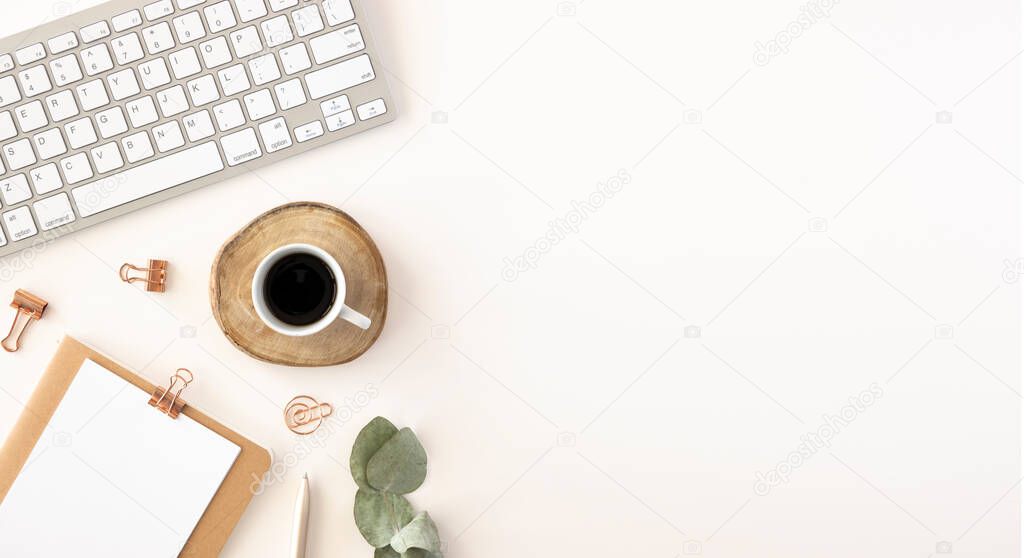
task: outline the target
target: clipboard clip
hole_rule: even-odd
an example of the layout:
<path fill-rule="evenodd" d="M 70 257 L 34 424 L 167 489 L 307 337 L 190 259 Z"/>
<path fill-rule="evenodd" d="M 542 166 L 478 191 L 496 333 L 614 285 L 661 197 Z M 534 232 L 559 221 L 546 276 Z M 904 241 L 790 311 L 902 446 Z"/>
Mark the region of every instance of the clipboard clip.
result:
<path fill-rule="evenodd" d="M 119 273 L 121 280 L 127 283 L 146 282 L 146 291 L 151 292 L 163 293 L 166 289 L 167 268 L 168 262 L 164 260 L 149 260 L 148 268 L 142 268 L 126 263 L 120 268 Z M 133 277 L 129 276 L 129 271 L 133 271 L 144 273 L 145 277 Z"/>
<path fill-rule="evenodd" d="M 20 289 L 15 292 L 14 298 L 10 306 L 16 309 L 14 321 L 7 336 L 0 344 L 5 351 L 13 353 L 19 350 L 21 346 L 21 338 L 32 322 L 41 319 L 48 303 L 44 300 L 26 291 Z"/>
<path fill-rule="evenodd" d="M 149 401 L 149 405 L 154 407 L 171 418 L 176 419 L 187 403 L 179 398 L 181 393 L 194 379 L 192 372 L 184 368 L 180 368 L 171 376 L 169 385 L 165 388 L 157 387 Z"/>

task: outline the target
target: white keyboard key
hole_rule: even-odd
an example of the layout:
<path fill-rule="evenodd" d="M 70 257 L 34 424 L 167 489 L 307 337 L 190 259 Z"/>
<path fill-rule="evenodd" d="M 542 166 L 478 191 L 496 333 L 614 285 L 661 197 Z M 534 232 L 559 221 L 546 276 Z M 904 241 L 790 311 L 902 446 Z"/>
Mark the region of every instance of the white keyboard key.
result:
<path fill-rule="evenodd" d="M 128 117 L 133 128 L 139 128 L 157 121 L 158 119 L 157 112 L 152 97 L 146 96 L 130 102 L 125 107 L 128 113 Z"/>
<path fill-rule="evenodd" d="M 112 188 L 108 180 L 100 180 L 72 190 L 72 195 L 81 216 L 88 217 L 158 192 L 164 191 L 202 177 L 223 170 L 224 166 L 215 142 L 212 141 L 124 171 L 118 175 L 119 179 Z"/>
<path fill-rule="evenodd" d="M 164 153 L 180 147 L 186 143 L 179 125 L 177 121 L 171 121 L 153 128 L 153 133 L 159 152 Z"/>
<path fill-rule="evenodd" d="M 30 171 L 33 186 L 37 194 L 41 195 L 61 189 L 64 185 L 56 163 L 50 163 Z"/>
<path fill-rule="evenodd" d="M 207 0 L 177 0 L 177 5 L 180 10 L 184 10 L 202 4 Z"/>
<path fill-rule="evenodd" d="M 200 73 L 202 69 L 196 51 L 192 46 L 187 48 L 173 53 L 169 56 L 172 70 L 176 79 L 180 80 L 191 76 Z"/>
<path fill-rule="evenodd" d="M 36 163 L 36 158 L 32 148 L 31 141 L 27 138 L 23 138 L 2 147 L 7 163 L 7 168 L 14 171 L 30 166 Z"/>
<path fill-rule="evenodd" d="M 163 22 L 143 29 L 142 34 L 148 51 L 152 56 L 171 49 L 176 46 L 172 36 L 170 26 L 167 22 Z"/>
<path fill-rule="evenodd" d="M 297 78 L 286 82 L 280 83 L 274 86 L 274 90 L 281 110 L 288 110 L 306 103 L 307 101 L 305 94 L 299 79 Z"/>
<path fill-rule="evenodd" d="M 120 107 L 114 107 L 96 114 L 96 121 L 98 125 L 101 136 L 106 139 L 119 135 L 128 131 L 128 125 L 125 119 L 124 113 Z"/>
<path fill-rule="evenodd" d="M 74 83 L 84 78 L 77 57 L 73 54 L 68 55 L 49 62 L 50 68 L 54 81 L 58 87 L 62 87 L 70 83 Z"/>
<path fill-rule="evenodd" d="M 145 6 L 144 10 L 147 20 L 152 21 L 165 17 L 173 13 L 174 9 L 170 0 L 159 0 Z"/>
<path fill-rule="evenodd" d="M 136 61 L 144 57 L 143 49 L 138 36 L 135 32 L 115 39 L 110 43 L 113 50 L 114 58 L 118 64 L 123 65 Z"/>
<path fill-rule="evenodd" d="M 7 205 L 14 205 L 26 201 L 32 197 L 32 193 L 27 179 L 24 174 L 19 174 L 0 181 L 0 194 L 2 194 L 4 201 Z"/>
<path fill-rule="evenodd" d="M 321 136 L 324 134 L 324 129 L 322 123 L 319 121 L 314 121 L 307 124 L 300 126 L 295 129 L 295 135 L 297 142 L 302 143 Z"/>
<path fill-rule="evenodd" d="M 355 124 L 356 120 L 353 111 L 349 110 L 330 117 L 326 119 L 328 130 L 333 132 Z"/>
<path fill-rule="evenodd" d="M 58 163 L 63 172 L 66 182 L 71 185 L 90 179 L 94 176 L 88 157 L 85 153 L 79 153 L 63 159 Z"/>
<path fill-rule="evenodd" d="M 68 151 L 62 135 L 59 129 L 54 128 L 35 135 L 33 139 L 38 156 L 42 160 L 51 159 L 64 154 Z"/>
<path fill-rule="evenodd" d="M 79 44 L 77 36 L 74 32 L 68 32 L 48 40 L 48 44 L 51 53 L 55 55 L 76 48 Z"/>
<path fill-rule="evenodd" d="M 214 115 L 217 121 L 219 130 L 222 132 L 227 131 L 242 125 L 246 122 L 239 100 L 235 99 L 214 107 Z"/>
<path fill-rule="evenodd" d="M 62 193 L 57 195 L 34 203 L 33 208 L 39 223 L 40 228 L 44 231 L 50 230 L 70 223 L 75 220 L 75 216 L 71 208 L 67 193 Z"/>
<path fill-rule="evenodd" d="M 351 109 L 350 101 L 346 95 L 344 95 L 321 102 L 320 106 L 324 117 L 329 117 Z"/>
<path fill-rule="evenodd" d="M 237 23 L 235 19 L 233 10 L 228 1 L 225 0 L 216 4 L 204 8 L 204 12 L 210 32 L 215 34 L 229 28 L 234 27 Z"/>
<path fill-rule="evenodd" d="M 245 96 L 244 99 L 246 107 L 250 120 L 255 121 L 274 114 L 275 108 L 269 89 L 264 89 Z"/>
<path fill-rule="evenodd" d="M 259 130 L 267 153 L 273 153 L 289 147 L 293 145 L 289 132 L 287 124 L 282 116 L 259 125 Z"/>
<path fill-rule="evenodd" d="M 95 166 L 97 173 L 102 174 L 118 169 L 124 166 L 124 162 L 119 149 L 116 143 L 111 142 L 94 148 L 91 151 L 92 159 Z"/>
<path fill-rule="evenodd" d="M 9 139 L 17 135 L 17 131 L 12 114 L 8 111 L 0 112 L 0 141 Z M 2 169 L 0 169 L 0 173 L 2 173 Z"/>
<path fill-rule="evenodd" d="M 66 124 L 64 128 L 68 138 L 68 141 L 72 149 L 78 149 L 97 142 L 96 132 L 90 119 L 86 117 Z"/>
<path fill-rule="evenodd" d="M 227 63 L 232 60 L 227 41 L 223 36 L 221 36 L 200 44 L 200 52 L 206 67 L 212 69 Z"/>
<path fill-rule="evenodd" d="M 388 111 L 384 99 L 377 99 L 376 100 L 357 106 L 357 112 L 360 120 L 368 120 L 384 114 Z"/>
<path fill-rule="evenodd" d="M 0 73 L 12 70 L 15 66 L 13 58 L 10 54 L 4 54 L 0 56 Z"/>
<path fill-rule="evenodd" d="M 187 88 L 192 101 L 192 106 L 199 107 L 219 100 L 219 93 L 213 76 L 208 74 L 194 80 L 187 82 Z"/>
<path fill-rule="evenodd" d="M 0 247 L 6 246 L 7 242 L 7 240 L 5 236 L 4 235 L 2 228 L 0 228 Z"/>
<path fill-rule="evenodd" d="M 257 139 L 255 131 L 251 128 L 222 137 L 220 141 L 229 166 L 235 166 L 262 156 L 262 152 Z"/>
<path fill-rule="evenodd" d="M 117 144 L 112 142 L 93 148 L 91 151 L 93 161 L 96 167 L 97 172 L 101 174 L 115 170 L 124 166 L 124 162 Z"/>
<path fill-rule="evenodd" d="M 323 8 L 329 25 L 334 26 L 352 20 L 355 16 L 350 0 L 323 0 Z"/>
<path fill-rule="evenodd" d="M 308 52 L 304 43 L 298 43 L 281 49 L 279 53 L 285 74 L 290 75 L 303 71 L 311 67 L 311 63 Z"/>
<path fill-rule="evenodd" d="M 329 67 L 306 74 L 305 78 L 310 97 L 315 100 L 373 80 L 375 75 L 368 55 L 364 54 L 355 58 L 339 63 Z"/>
<path fill-rule="evenodd" d="M 23 105 L 15 109 L 15 114 L 18 120 L 19 125 L 23 132 L 31 132 L 42 128 L 46 126 L 48 121 L 41 101 L 36 101 Z"/>
<path fill-rule="evenodd" d="M 215 131 L 209 112 L 207 110 L 203 110 L 184 117 L 183 122 L 189 141 L 194 142 L 201 140 L 214 135 Z"/>
<path fill-rule="evenodd" d="M 12 242 L 19 241 L 34 236 L 38 233 L 28 207 L 25 206 L 3 214 L 3 220 L 11 237 Z"/>
<path fill-rule="evenodd" d="M 178 39 L 181 44 L 186 44 L 192 41 L 200 39 L 206 36 L 206 32 L 201 17 L 198 12 L 192 12 L 183 16 L 175 18 L 173 22 Z"/>
<path fill-rule="evenodd" d="M 324 27 L 317 5 L 313 4 L 295 11 L 291 14 L 299 37 L 304 37 L 322 31 Z"/>
<path fill-rule="evenodd" d="M 289 21 L 287 16 L 282 15 L 265 21 L 260 24 L 264 38 L 268 47 L 274 47 L 294 40 Z"/>
<path fill-rule="evenodd" d="M 125 30 L 142 24 L 142 18 L 140 12 L 137 10 L 133 10 L 122 14 L 121 14 L 112 18 L 113 27 L 116 32 L 120 32 Z"/>
<path fill-rule="evenodd" d="M 231 32 L 230 36 L 233 49 L 237 58 L 245 58 L 262 50 L 263 46 L 260 40 L 258 31 L 254 25 Z"/>
<path fill-rule="evenodd" d="M 145 131 L 143 131 L 123 138 L 122 143 L 128 163 L 134 163 L 153 156 L 155 154 L 148 135 Z"/>
<path fill-rule="evenodd" d="M 277 12 L 296 6 L 300 2 L 297 0 L 270 0 L 270 7 L 272 11 Z"/>
<path fill-rule="evenodd" d="M 51 117 L 52 121 L 56 123 L 78 115 L 79 111 L 78 107 L 75 101 L 74 94 L 69 90 L 64 90 L 59 93 L 46 97 L 45 101 Z"/>
<path fill-rule="evenodd" d="M 107 80 L 113 99 L 117 101 L 129 98 L 140 93 L 140 88 L 134 72 L 130 67 L 107 76 Z"/>
<path fill-rule="evenodd" d="M 352 25 L 311 39 L 309 44 L 317 64 L 323 64 L 336 60 L 364 49 L 365 45 L 358 25 Z"/>
<path fill-rule="evenodd" d="M 53 88 L 51 82 L 44 66 L 38 65 L 22 71 L 18 72 L 19 80 L 26 97 L 31 97 L 48 92 Z"/>
<path fill-rule="evenodd" d="M 101 43 L 92 47 L 87 48 L 80 53 L 87 75 L 93 76 L 109 70 L 113 68 L 113 64 L 110 53 L 106 45 Z"/>
<path fill-rule="evenodd" d="M 111 33 L 110 29 L 106 21 L 101 21 L 84 27 L 80 30 L 83 42 L 88 43 L 108 37 Z"/>
<path fill-rule="evenodd" d="M 94 80 L 77 86 L 76 91 L 83 111 L 90 111 L 110 103 L 106 90 L 101 80 Z"/>
<path fill-rule="evenodd" d="M 8 106 L 20 101 L 22 98 L 15 79 L 13 76 L 8 76 L 0 79 L 0 107 Z"/>
<path fill-rule="evenodd" d="M 185 92 L 182 86 L 178 85 L 162 91 L 157 94 L 157 98 L 163 118 L 168 118 L 187 111 L 189 107 Z"/>
<path fill-rule="evenodd" d="M 42 59 L 46 57 L 45 47 L 40 43 L 36 43 L 34 44 L 17 50 L 15 54 L 18 64 L 23 66 Z"/>
<path fill-rule="evenodd" d="M 225 96 L 232 96 L 246 90 L 250 89 L 251 85 L 249 81 L 243 65 L 239 64 L 219 71 L 218 76 Z"/>
<path fill-rule="evenodd" d="M 276 59 L 272 52 L 255 58 L 249 61 L 249 68 L 252 75 L 254 84 L 258 86 L 280 79 L 281 75 Z"/>
<path fill-rule="evenodd" d="M 268 14 L 263 0 L 234 0 L 240 18 L 242 22 L 248 22 L 262 17 Z"/>
<path fill-rule="evenodd" d="M 143 86 L 147 91 L 167 84 L 171 82 L 171 78 L 165 62 L 163 58 L 157 58 L 142 64 L 138 67 Z"/>

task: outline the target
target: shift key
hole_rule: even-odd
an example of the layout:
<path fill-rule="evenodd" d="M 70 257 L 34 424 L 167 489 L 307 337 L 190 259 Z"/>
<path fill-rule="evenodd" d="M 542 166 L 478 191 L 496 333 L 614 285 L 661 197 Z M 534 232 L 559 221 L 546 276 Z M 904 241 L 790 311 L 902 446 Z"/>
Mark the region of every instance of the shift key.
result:
<path fill-rule="evenodd" d="M 318 99 L 370 81 L 375 80 L 375 74 L 368 55 L 360 56 L 308 74 L 305 78 L 311 99 Z"/>

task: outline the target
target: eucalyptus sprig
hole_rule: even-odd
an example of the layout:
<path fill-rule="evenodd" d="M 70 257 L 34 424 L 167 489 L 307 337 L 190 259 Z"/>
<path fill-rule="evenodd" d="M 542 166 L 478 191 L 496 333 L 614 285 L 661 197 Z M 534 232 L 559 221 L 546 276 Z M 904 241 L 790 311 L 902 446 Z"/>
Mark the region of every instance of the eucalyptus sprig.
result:
<path fill-rule="evenodd" d="M 350 459 L 352 476 L 359 488 L 355 498 L 354 509 L 355 522 L 361 534 L 375 549 L 374 558 L 443 558 L 437 528 L 427 512 L 416 513 L 404 495 L 413 492 L 423 484 L 427 470 L 427 454 L 414 433 L 408 428 L 399 429 L 384 417 L 376 417 L 361 430 L 355 440 Z"/>

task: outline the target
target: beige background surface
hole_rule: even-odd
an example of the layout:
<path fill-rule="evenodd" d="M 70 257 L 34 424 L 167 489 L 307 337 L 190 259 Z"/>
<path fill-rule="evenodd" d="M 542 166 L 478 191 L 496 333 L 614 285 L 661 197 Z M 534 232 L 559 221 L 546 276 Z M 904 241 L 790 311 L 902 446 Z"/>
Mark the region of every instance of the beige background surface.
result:
<path fill-rule="evenodd" d="M 250 506 L 224 552 L 227 557 L 281 556 L 287 546 L 293 496 L 304 471 L 315 486 L 310 556 L 371 556 L 350 518 L 354 485 L 345 466 L 351 442 L 360 426 L 378 413 L 416 429 L 431 455 L 431 475 L 411 501 L 436 517 L 450 557 L 567 555 L 680 557 L 813 556 L 1018 556 L 1020 515 L 1019 238 L 1020 5 L 1015 2 L 842 2 L 804 29 L 800 2 L 538 1 L 379 1 L 367 7 L 403 115 L 393 125 L 78 234 L 39 253 L 0 262 L 0 296 L 26 287 L 52 302 L 21 354 L 0 357 L 0 433 L 12 426 L 63 333 L 79 336 L 156 382 L 180 365 L 198 372 L 189 399 L 213 416 L 275 451 L 281 473 Z M 211 319 L 206 294 L 209 266 L 221 242 L 255 215 L 278 204 L 304 198 L 334 204 L 351 213 L 375 236 L 388 264 L 392 288 L 389 323 L 377 346 L 355 363 L 334 369 L 292 370 L 257 363 L 231 347 Z M 320 447 L 302 445 L 283 428 L 279 408 L 299 392 L 313 394 L 345 409 Z M 151 296 L 116 280 L 119 264 L 153 257 L 171 261 L 169 291 Z M 0 23 L 4 36 L 84 3 L 20 3 Z M 788 51 L 757 64 L 755 43 L 788 38 Z M 799 453 L 809 431 L 831 436 L 830 446 Z M 786 474 L 779 486 L 757 487 L 758 472 Z M 867 391 L 870 403 L 842 417 L 850 398 Z M 629 182 L 610 194 L 597 186 L 618 175 Z M 531 265 L 519 273 L 506 266 L 522 256 Z"/>

